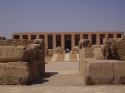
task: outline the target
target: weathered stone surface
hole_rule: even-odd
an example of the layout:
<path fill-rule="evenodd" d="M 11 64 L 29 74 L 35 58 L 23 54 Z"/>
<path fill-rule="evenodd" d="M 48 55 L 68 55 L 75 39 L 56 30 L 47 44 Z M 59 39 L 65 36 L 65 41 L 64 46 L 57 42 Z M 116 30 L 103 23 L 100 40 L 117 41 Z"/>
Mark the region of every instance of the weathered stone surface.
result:
<path fill-rule="evenodd" d="M 79 71 L 82 76 L 84 75 L 84 68 L 86 60 L 86 59 L 90 59 L 95 60 L 93 50 L 93 48 L 83 48 L 79 50 L 79 55 L 80 59 L 79 64 Z"/>
<path fill-rule="evenodd" d="M 86 63 L 85 70 L 85 77 L 86 83 L 91 84 L 108 84 L 112 83 L 113 77 L 113 64 L 110 62 L 108 61 L 107 63 L 107 60 L 97 60 L 95 61 L 90 61 Z"/>
<path fill-rule="evenodd" d="M 83 75 L 84 81 L 85 79 L 86 84 L 125 84 L 125 63 L 124 61 L 110 60 L 96 60 L 94 61 L 90 60 L 86 60 L 83 73 L 84 73 Z"/>
<path fill-rule="evenodd" d="M 72 49 L 72 53 L 77 54 L 75 53 L 79 53 L 79 49 L 78 46 L 74 46 Z"/>
<path fill-rule="evenodd" d="M 122 40 L 118 41 L 120 42 L 117 42 L 115 46 L 117 50 L 118 54 L 118 55 L 120 59 L 121 60 L 125 61 L 125 39 Z"/>
<path fill-rule="evenodd" d="M 25 61 L 29 61 L 27 62 L 32 61 L 38 58 L 37 54 L 38 50 L 36 49 L 38 49 L 36 45 L 30 45 L 28 46 L 0 46 L 0 62 L 12 62 Z"/>
<path fill-rule="evenodd" d="M 43 40 L 35 40 L 34 43 L 30 44 L 19 45 L 21 44 L 15 46 L 13 43 L 8 46 L 0 46 L 0 84 L 26 84 L 30 83 L 38 78 L 42 75 L 44 75 L 45 71 L 45 48 Z"/>
<path fill-rule="evenodd" d="M 108 38 L 104 38 L 103 43 L 104 41 L 104 45 L 102 46 L 104 46 L 103 53 L 105 59 L 119 60 L 119 56 L 117 52 L 116 45 L 117 41 L 118 43 L 120 39 Z"/>
<path fill-rule="evenodd" d="M 125 62 L 124 61 L 121 61 L 113 63 L 114 65 L 114 83 L 117 84 L 125 84 Z"/>
<path fill-rule="evenodd" d="M 52 51 L 57 54 L 62 54 L 63 53 L 63 49 L 61 47 L 57 47 Z"/>
<path fill-rule="evenodd" d="M 80 50 L 82 48 L 90 48 L 92 46 L 92 42 L 89 40 L 87 39 L 83 39 L 79 41 L 79 46 Z"/>
<path fill-rule="evenodd" d="M 94 57 L 95 58 L 98 60 L 100 60 L 104 59 L 103 53 L 103 49 L 100 47 L 96 48 L 93 49 Z"/>
<path fill-rule="evenodd" d="M 28 84 L 32 82 L 32 81 L 36 79 L 40 76 L 38 66 L 38 62 L 35 61 L 31 63 L 27 62 L 14 62 L 4 63 L 0 63 L 0 84 Z"/>
<path fill-rule="evenodd" d="M 6 40 L 0 40 L 0 46 L 12 46 L 25 45 L 31 44 L 33 41 L 23 40 L 18 40 L 8 39 Z"/>

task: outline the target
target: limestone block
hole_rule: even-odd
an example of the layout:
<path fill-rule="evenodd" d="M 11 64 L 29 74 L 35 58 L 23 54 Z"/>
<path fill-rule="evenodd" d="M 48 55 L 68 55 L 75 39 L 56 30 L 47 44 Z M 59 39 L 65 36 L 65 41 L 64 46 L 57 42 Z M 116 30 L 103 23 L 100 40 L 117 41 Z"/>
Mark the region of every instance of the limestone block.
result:
<path fill-rule="evenodd" d="M 40 77 L 41 73 L 40 75 L 39 63 L 38 61 L 34 61 L 34 62 L 12 62 L 4 63 L 0 63 L 0 84 L 12 84 L 10 85 L 15 84 L 28 84 L 32 83 L 32 81 L 36 80 Z"/>
<path fill-rule="evenodd" d="M 123 61 L 118 61 L 112 64 L 114 64 L 114 83 L 117 84 L 125 84 L 125 62 Z"/>
<path fill-rule="evenodd" d="M 104 60 L 98 60 L 94 61 L 90 61 L 86 63 L 85 70 L 85 80 L 87 84 L 108 84 L 112 83 L 113 79 L 113 66 L 112 61 Z"/>
<path fill-rule="evenodd" d="M 32 61 L 37 58 L 37 47 L 33 46 L 29 45 L 31 46 L 24 47 L 26 46 L 0 46 L 0 62 L 11 62 L 24 61 L 28 61 L 26 62 Z"/>
<path fill-rule="evenodd" d="M 101 47 L 97 48 L 94 48 L 93 53 L 94 51 L 94 56 L 97 60 L 101 60 L 104 59 L 103 52 L 103 51 Z"/>
<path fill-rule="evenodd" d="M 23 45 L 27 45 L 32 43 L 34 41 L 22 40 L 18 40 L 9 39 L 5 40 L 0 40 L 0 46 L 12 46 Z"/>

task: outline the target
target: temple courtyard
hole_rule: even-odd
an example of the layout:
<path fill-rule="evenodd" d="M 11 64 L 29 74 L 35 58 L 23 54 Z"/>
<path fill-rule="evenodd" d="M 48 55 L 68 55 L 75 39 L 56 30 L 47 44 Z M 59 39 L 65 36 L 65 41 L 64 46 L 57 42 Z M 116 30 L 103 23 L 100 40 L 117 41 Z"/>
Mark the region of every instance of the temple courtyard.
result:
<path fill-rule="evenodd" d="M 83 83 L 83 79 L 81 77 L 78 72 L 78 62 L 48 62 L 46 65 L 46 78 L 43 79 L 45 80 L 40 80 L 31 85 L 0 85 L 0 93 L 124 93 L 125 91 L 125 86 L 123 85 L 99 85 L 85 86 Z"/>

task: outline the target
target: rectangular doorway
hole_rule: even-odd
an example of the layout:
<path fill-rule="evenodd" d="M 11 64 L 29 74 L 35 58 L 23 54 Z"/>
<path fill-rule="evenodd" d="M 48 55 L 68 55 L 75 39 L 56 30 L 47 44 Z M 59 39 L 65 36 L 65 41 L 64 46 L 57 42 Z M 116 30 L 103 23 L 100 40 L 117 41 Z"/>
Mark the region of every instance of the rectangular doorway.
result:
<path fill-rule="evenodd" d="M 72 47 L 71 46 L 71 35 L 65 35 L 64 37 L 65 49 L 66 52 L 66 48 L 67 49 L 70 51 Z"/>

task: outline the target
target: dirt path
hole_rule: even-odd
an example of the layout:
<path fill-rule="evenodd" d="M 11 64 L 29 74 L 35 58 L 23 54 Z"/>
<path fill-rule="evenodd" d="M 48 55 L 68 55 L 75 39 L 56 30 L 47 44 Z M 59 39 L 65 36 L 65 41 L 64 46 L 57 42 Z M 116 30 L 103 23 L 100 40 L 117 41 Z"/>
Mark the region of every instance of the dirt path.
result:
<path fill-rule="evenodd" d="M 50 63 L 46 64 L 46 77 L 41 83 L 39 82 L 35 84 L 31 85 L 24 86 L 18 85 L 1 85 L 0 88 L 0 93 L 125 93 L 125 86 L 123 85 L 100 85 L 88 86 L 84 86 L 82 82 L 82 78 L 80 76 L 78 72 L 78 63 L 66 63 L 62 62 L 60 63 Z"/>

